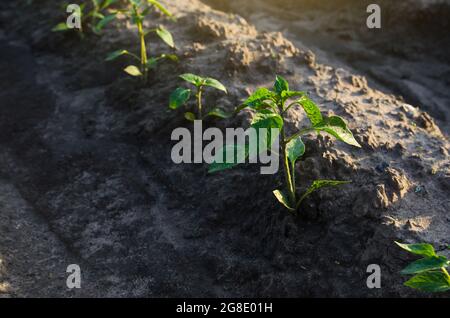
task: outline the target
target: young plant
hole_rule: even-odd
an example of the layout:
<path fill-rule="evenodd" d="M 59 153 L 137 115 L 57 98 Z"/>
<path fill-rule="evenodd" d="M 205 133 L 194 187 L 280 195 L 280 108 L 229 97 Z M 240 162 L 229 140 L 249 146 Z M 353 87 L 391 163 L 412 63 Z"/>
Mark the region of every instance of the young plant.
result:
<path fill-rule="evenodd" d="M 127 55 L 133 58 L 139 62 L 139 66 L 131 65 L 128 66 L 123 70 L 130 75 L 140 77 L 145 81 L 148 79 L 149 70 L 155 67 L 160 59 L 169 59 L 174 61 L 178 61 L 177 56 L 172 54 L 165 54 L 155 57 L 149 57 L 147 44 L 145 37 L 150 33 L 155 33 L 171 48 L 175 47 L 172 35 L 169 31 L 162 26 L 153 29 L 145 30 L 143 25 L 144 19 L 150 12 L 152 8 L 156 8 L 168 17 L 173 18 L 172 14 L 157 1 L 153 0 L 129 0 L 131 6 L 130 9 L 124 12 L 137 27 L 140 45 L 140 54 L 138 55 L 125 50 L 120 50 L 110 53 L 106 59 L 108 61 L 114 60 L 123 55 Z"/>
<path fill-rule="evenodd" d="M 81 22 L 80 27 L 78 30 L 83 35 L 83 30 L 87 27 L 95 34 L 99 35 L 104 27 L 116 18 L 116 12 L 109 12 L 109 8 L 119 0 L 91 0 L 90 3 L 85 2 L 79 6 L 80 10 L 71 14 L 78 14 Z M 67 22 L 61 22 L 54 27 L 51 31 L 58 32 L 73 30 L 67 25 Z M 86 12 L 86 10 L 90 10 Z"/>
<path fill-rule="evenodd" d="M 395 242 L 399 247 L 413 254 L 422 256 L 422 258 L 413 262 L 401 271 L 401 274 L 414 275 L 411 279 L 404 283 L 405 286 L 427 292 L 444 292 L 450 290 L 450 276 L 446 268 L 450 266 L 450 261 L 445 256 L 437 255 L 432 245 L 423 243 L 417 244 L 404 244 Z"/>
<path fill-rule="evenodd" d="M 187 120 L 193 121 L 197 119 L 201 120 L 209 116 L 212 116 L 222 118 L 227 118 L 232 116 L 216 106 L 205 114 L 204 113 L 202 98 L 202 95 L 205 87 L 211 87 L 224 92 L 227 93 L 227 90 L 224 85 L 217 80 L 212 78 L 206 78 L 192 74 L 184 74 L 179 77 L 187 82 L 194 85 L 196 89 L 195 95 L 196 99 L 197 113 L 189 112 L 184 113 Z M 169 108 L 173 109 L 177 109 L 187 103 L 191 96 L 192 90 L 180 87 L 171 93 L 169 103 Z"/>
<path fill-rule="evenodd" d="M 325 132 L 346 143 L 357 147 L 361 147 L 351 133 L 343 119 L 337 116 L 326 117 L 322 115 L 317 105 L 303 92 L 290 90 L 288 82 L 280 76 L 277 75 L 273 90 L 262 88 L 255 91 L 236 111 L 249 107 L 257 112 L 250 126 L 257 130 L 258 139 L 263 138 L 263 147 L 258 147 L 257 152 L 266 151 L 271 148 L 274 138 L 279 138 L 280 146 L 280 154 L 283 167 L 285 189 L 272 191 L 276 198 L 284 207 L 293 212 L 297 211 L 302 202 L 308 195 L 321 188 L 342 185 L 348 181 L 324 180 L 316 180 L 298 199 L 296 188 L 295 163 L 305 152 L 305 146 L 300 136 L 310 132 Z M 286 113 L 290 108 L 298 106 L 302 107 L 310 121 L 311 126 L 302 129 L 291 136 L 287 136 L 285 126 Z M 227 145 L 217 158 L 221 158 L 210 165 L 209 172 L 215 172 L 231 168 L 237 164 L 236 160 L 232 163 L 224 161 L 226 149 L 230 149 Z M 258 132 L 258 128 L 266 128 L 268 136 L 263 136 Z M 246 144 L 243 156 L 247 157 L 251 154 Z M 277 129 L 278 133 L 275 137 L 271 133 L 271 129 Z M 236 152 L 233 157 L 236 158 Z"/>

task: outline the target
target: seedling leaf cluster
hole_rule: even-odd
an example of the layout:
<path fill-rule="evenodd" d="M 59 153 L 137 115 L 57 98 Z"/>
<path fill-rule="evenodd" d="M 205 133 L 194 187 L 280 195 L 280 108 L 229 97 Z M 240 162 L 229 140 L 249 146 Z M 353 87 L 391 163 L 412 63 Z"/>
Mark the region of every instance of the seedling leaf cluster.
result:
<path fill-rule="evenodd" d="M 397 242 L 395 242 L 399 247 L 411 253 L 422 257 L 422 258 L 413 262 L 401 271 L 401 274 L 408 275 L 415 275 L 403 284 L 406 286 L 426 292 L 444 292 L 450 290 L 450 276 L 447 269 L 450 265 L 450 261 L 444 256 L 436 254 L 436 253 L 432 245 L 424 243 L 412 244 L 404 244 Z"/>
<path fill-rule="evenodd" d="M 167 59 L 174 61 L 178 61 L 178 57 L 173 54 L 162 54 L 158 56 L 149 56 L 148 47 L 146 40 L 146 36 L 151 33 L 155 34 L 167 45 L 171 48 L 175 48 L 175 46 L 172 34 L 162 25 L 156 27 L 148 30 L 144 28 L 144 20 L 146 16 L 148 16 L 153 8 L 157 9 L 170 18 L 173 19 L 173 15 L 162 5 L 158 2 L 153 0 L 129 0 L 130 9 L 122 11 L 122 13 L 129 17 L 132 23 L 136 25 L 140 46 L 140 50 L 139 54 L 135 54 L 127 50 L 123 49 L 118 50 L 111 53 L 107 56 L 106 61 L 112 61 L 122 56 L 128 56 L 137 61 L 138 65 L 132 64 L 128 65 L 124 70 L 129 75 L 142 78 L 144 82 L 148 79 L 148 72 L 155 67 L 160 60 Z"/>
<path fill-rule="evenodd" d="M 114 20 L 115 20 L 117 12 L 109 8 L 114 4 L 118 2 L 118 0 L 92 0 L 83 3 L 79 6 L 80 10 L 74 14 L 78 15 L 81 22 L 80 28 L 78 30 L 82 35 L 86 28 L 90 29 L 93 33 L 99 35 L 105 26 Z M 72 30 L 68 26 L 66 22 L 61 22 L 54 27 L 52 31 L 56 32 L 60 32 Z"/>
<path fill-rule="evenodd" d="M 223 84 L 214 78 L 204 77 L 189 73 L 181 75 L 179 77 L 188 83 L 192 84 L 195 88 L 196 110 L 196 114 L 189 111 L 185 113 L 185 119 L 192 121 L 197 119 L 200 120 L 204 119 L 209 116 L 221 118 L 227 118 L 232 115 L 218 107 L 214 107 L 205 113 L 202 99 L 205 87 L 209 87 L 221 91 L 227 94 L 227 89 Z M 191 97 L 192 93 L 191 89 L 179 87 L 171 93 L 169 103 L 169 108 L 174 110 L 187 104 Z"/>
<path fill-rule="evenodd" d="M 337 116 L 324 117 L 318 107 L 303 91 L 290 90 L 288 82 L 282 76 L 277 76 L 272 90 L 265 88 L 259 88 L 236 110 L 239 111 L 248 108 L 253 109 L 256 113 L 251 124 L 251 128 L 267 128 L 267 136 L 258 134 L 258 138 L 262 138 L 265 142 L 262 142 L 263 147 L 258 147 L 257 152 L 266 151 L 271 148 L 275 137 L 280 139 L 280 155 L 283 167 L 285 189 L 277 189 L 272 192 L 277 200 L 286 208 L 291 211 L 297 211 L 305 198 L 315 191 L 325 187 L 333 187 L 348 183 L 348 181 L 328 180 L 315 180 L 299 199 L 297 194 L 295 168 L 296 162 L 303 156 L 306 151 L 302 136 L 311 132 L 326 132 L 341 141 L 356 147 L 360 146 L 342 118 Z M 285 123 L 287 112 L 293 107 L 301 107 L 306 113 L 311 125 L 302 129 L 287 137 Z M 244 152 L 234 156 L 242 155 L 247 156 L 251 155 L 249 148 L 245 145 L 244 149 L 230 149 L 230 147 L 224 147 L 218 158 L 210 167 L 209 172 L 215 172 L 231 168 L 237 165 L 238 161 L 226 162 L 226 151 Z M 280 133 L 273 135 L 272 129 Z"/>

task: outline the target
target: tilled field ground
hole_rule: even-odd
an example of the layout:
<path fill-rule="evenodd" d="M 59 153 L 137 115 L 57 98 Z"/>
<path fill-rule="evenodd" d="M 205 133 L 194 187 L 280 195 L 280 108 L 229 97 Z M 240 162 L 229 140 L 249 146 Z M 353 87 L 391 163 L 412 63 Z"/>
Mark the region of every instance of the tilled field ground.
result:
<path fill-rule="evenodd" d="M 48 32 L 65 15 L 53 1 L 44 1 L 28 6 L 15 3 L 1 4 L 0 37 L 0 80 L 2 84 L 0 118 L 0 294 L 5 297 L 50 296 L 185 297 L 298 296 L 421 296 L 401 285 L 405 278 L 397 273 L 411 259 L 393 244 L 394 240 L 407 242 L 428 241 L 440 250 L 450 243 L 448 142 L 431 116 L 395 97 L 371 88 L 364 77 L 354 75 L 344 69 L 318 63 L 313 53 L 298 48 L 279 33 L 261 32 L 237 15 L 221 13 L 195 0 L 166 3 L 179 19 L 174 24 L 155 13 L 150 22 L 164 24 L 173 33 L 181 60 L 179 64 L 164 63 L 153 73 L 149 84 L 144 86 L 123 74 L 124 60 L 108 64 L 103 60 L 109 52 L 122 48 L 136 50 L 138 44 L 134 29 L 122 21 L 108 27 L 102 37 L 89 36 L 82 41 L 77 37 Z M 281 182 L 277 176 L 260 176 L 258 166 L 246 165 L 220 174 L 208 174 L 206 165 L 175 165 L 170 158 L 172 129 L 183 126 L 192 129 L 179 113 L 167 110 L 168 95 L 180 82 L 177 75 L 185 72 L 199 73 L 221 79 L 229 89 L 228 97 L 212 92 L 219 104 L 230 111 L 256 87 L 271 85 L 276 73 L 286 76 L 293 87 L 307 91 L 326 113 L 344 116 L 363 148 L 355 149 L 326 137 L 311 137 L 306 141 L 307 153 L 298 166 L 298 186 L 303 189 L 315 178 L 352 180 L 352 184 L 336 189 L 321 191 L 305 201 L 297 218 L 279 207 L 271 193 Z M 82 289 L 69 291 L 65 286 L 66 267 L 74 262 L 82 268 Z M 205 122 L 204 126 L 235 127 L 248 125 L 253 113 L 245 112 L 230 120 Z M 374 263 L 382 268 L 382 289 L 366 288 L 367 266 Z M 289 130 L 303 126 L 307 120 L 299 109 L 289 113 Z M 166 49 L 152 40 L 150 52 L 161 52 Z"/>

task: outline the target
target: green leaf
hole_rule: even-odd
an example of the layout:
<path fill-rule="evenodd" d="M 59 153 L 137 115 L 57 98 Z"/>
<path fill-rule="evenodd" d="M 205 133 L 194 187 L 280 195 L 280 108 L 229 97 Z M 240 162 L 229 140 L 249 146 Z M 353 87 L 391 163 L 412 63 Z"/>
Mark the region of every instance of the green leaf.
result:
<path fill-rule="evenodd" d="M 428 292 L 444 292 L 450 290 L 450 278 L 446 274 L 441 271 L 429 271 L 431 272 L 426 272 L 418 274 L 414 276 L 403 285 L 423 291 Z"/>
<path fill-rule="evenodd" d="M 105 16 L 99 12 L 95 12 L 92 11 L 87 15 L 90 16 L 100 19 L 103 19 Z"/>
<path fill-rule="evenodd" d="M 67 25 L 66 22 L 63 22 L 56 25 L 56 26 L 52 28 L 52 32 L 58 32 L 70 30 Z"/>
<path fill-rule="evenodd" d="M 278 115 L 267 111 L 258 113 L 255 116 L 252 123 L 252 128 L 255 128 L 257 134 L 258 142 L 262 137 L 263 139 L 264 148 L 260 150 L 259 143 L 257 149 L 252 149 L 252 152 L 256 151 L 258 154 L 271 146 L 274 140 L 279 135 L 272 135 L 270 128 L 281 128 L 283 124 L 283 119 Z M 248 144 L 244 145 L 226 145 L 219 151 L 215 161 L 209 166 L 209 172 L 216 172 L 232 168 L 238 164 L 239 164 L 238 159 L 246 159 L 250 154 L 250 148 Z M 233 160 L 226 162 L 226 154 L 233 151 Z M 262 136 L 258 128 L 266 128 L 267 131 L 266 135 Z M 255 155 L 253 152 L 251 155 Z"/>
<path fill-rule="evenodd" d="M 101 10 L 103 10 L 107 8 L 118 1 L 119 0 L 105 0 L 102 5 L 101 8 Z"/>
<path fill-rule="evenodd" d="M 225 86 L 217 80 L 212 78 L 206 78 L 203 85 L 215 88 L 224 92 L 227 93 L 227 90 Z"/>
<path fill-rule="evenodd" d="M 281 94 L 282 99 L 285 100 L 289 99 L 290 98 L 298 98 L 306 96 L 306 93 L 299 91 L 283 91 Z"/>
<path fill-rule="evenodd" d="M 118 50 L 111 53 L 107 56 L 105 60 L 108 61 L 110 61 L 114 60 L 123 55 L 129 54 L 130 53 L 126 50 Z"/>
<path fill-rule="evenodd" d="M 298 102 L 302 107 L 306 113 L 313 126 L 320 124 L 323 120 L 323 118 L 319 108 L 313 101 L 306 96 L 303 96 Z"/>
<path fill-rule="evenodd" d="M 404 269 L 400 272 L 403 274 L 415 274 L 420 273 L 426 271 L 435 270 L 445 266 L 449 263 L 446 257 L 442 256 L 432 256 L 430 257 L 424 258 L 416 261 L 410 264 Z"/>
<path fill-rule="evenodd" d="M 174 109 L 176 109 L 183 105 L 188 101 L 190 97 L 191 91 L 190 89 L 178 88 L 176 90 L 171 93 L 169 103 L 169 108 Z"/>
<path fill-rule="evenodd" d="M 284 191 L 280 190 L 274 190 L 273 193 L 279 202 L 289 210 L 291 211 L 295 211 L 295 209 L 290 206 L 289 203 L 289 198 Z"/>
<path fill-rule="evenodd" d="M 280 129 L 283 125 L 283 120 L 281 116 L 279 115 L 266 110 L 267 111 L 261 111 L 255 114 L 255 115 L 252 120 L 251 127 L 256 128 L 276 128 Z"/>
<path fill-rule="evenodd" d="M 212 173 L 217 172 L 225 170 L 230 169 L 239 164 L 239 159 L 244 160 L 248 157 L 248 147 L 243 145 L 226 145 L 220 149 L 216 155 L 213 163 L 209 165 L 208 173 Z M 227 160 L 227 153 L 233 153 L 231 160 Z"/>
<path fill-rule="evenodd" d="M 95 27 L 95 32 L 97 33 L 101 32 L 101 31 L 105 26 L 116 18 L 116 16 L 115 14 L 111 14 L 111 15 L 106 16 L 99 21 Z"/>
<path fill-rule="evenodd" d="M 141 4 L 141 0 L 130 0 L 131 4 L 137 7 L 139 7 Z"/>
<path fill-rule="evenodd" d="M 251 126 L 252 128 L 256 129 L 258 140 L 258 146 L 256 150 L 258 154 L 265 150 L 270 148 L 275 140 L 279 136 L 279 132 L 283 126 L 284 122 L 281 116 L 266 110 L 256 113 L 252 121 Z M 267 128 L 266 134 L 262 135 L 260 129 L 261 128 Z M 278 133 L 272 134 L 272 128 L 278 129 Z M 264 148 L 260 148 L 260 144 L 264 144 Z"/>
<path fill-rule="evenodd" d="M 278 75 L 277 74 L 274 86 L 274 90 L 280 97 L 284 91 L 289 91 L 289 85 L 286 79 Z"/>
<path fill-rule="evenodd" d="M 230 116 L 232 115 L 219 108 L 215 108 L 208 112 L 207 116 L 210 116 L 222 118 L 224 119 L 232 117 Z"/>
<path fill-rule="evenodd" d="M 351 145 L 358 147 L 361 147 L 359 143 L 355 139 L 351 131 L 347 127 L 346 123 L 341 117 L 337 116 L 332 116 L 325 119 L 318 124 L 314 125 L 314 128 L 318 131 L 322 131 L 326 132 L 335 137 L 339 140 Z"/>
<path fill-rule="evenodd" d="M 169 12 L 162 4 L 155 0 L 147 0 L 148 3 L 152 5 L 153 5 L 158 8 L 161 12 L 169 17 L 173 17 L 172 13 Z"/>
<path fill-rule="evenodd" d="M 313 183 L 302 196 L 298 202 L 297 204 L 297 208 L 298 208 L 304 199 L 312 193 L 322 188 L 327 187 L 333 187 L 341 185 L 350 183 L 350 181 L 346 181 L 328 180 L 315 180 Z"/>
<path fill-rule="evenodd" d="M 432 245 L 426 243 L 410 244 L 404 244 L 397 242 L 395 242 L 399 247 L 411 253 L 427 257 L 437 256 L 434 249 Z"/>
<path fill-rule="evenodd" d="M 179 59 L 177 55 L 173 54 L 163 54 L 159 57 L 164 58 L 170 60 L 174 62 L 179 62 Z"/>
<path fill-rule="evenodd" d="M 189 121 L 195 121 L 196 119 L 196 117 L 194 113 L 190 112 L 186 112 L 184 115 L 185 119 L 187 119 Z"/>
<path fill-rule="evenodd" d="M 292 164 L 295 164 L 296 160 L 300 157 L 305 153 L 305 146 L 301 138 L 302 137 L 298 137 L 293 139 L 286 145 L 286 149 L 287 155 L 289 159 Z"/>
<path fill-rule="evenodd" d="M 205 80 L 204 78 L 194 74 L 188 73 L 180 75 L 180 79 L 181 78 L 186 81 L 193 84 L 198 87 L 204 84 Z"/>
<path fill-rule="evenodd" d="M 267 101 L 272 101 L 273 98 L 275 98 L 275 94 L 266 88 L 259 88 L 242 104 L 247 107 L 256 108 L 261 106 Z"/>
<path fill-rule="evenodd" d="M 139 69 L 139 68 L 133 65 L 129 65 L 123 70 L 127 73 L 132 76 L 143 76 L 143 75 Z"/>
<path fill-rule="evenodd" d="M 169 47 L 173 48 L 175 47 L 172 35 L 169 31 L 162 26 L 160 26 L 157 30 L 156 28 L 156 33 Z"/>

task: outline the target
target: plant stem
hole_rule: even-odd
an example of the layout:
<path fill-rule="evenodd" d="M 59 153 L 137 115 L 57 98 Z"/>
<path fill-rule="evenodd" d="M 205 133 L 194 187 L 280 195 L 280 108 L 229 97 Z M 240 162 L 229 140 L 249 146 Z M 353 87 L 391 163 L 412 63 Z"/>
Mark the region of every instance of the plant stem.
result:
<path fill-rule="evenodd" d="M 296 206 L 296 193 L 295 184 L 292 177 L 293 173 L 293 170 L 291 174 L 291 169 L 289 163 L 289 159 L 288 159 L 286 147 L 287 143 L 285 130 L 284 125 L 283 125 L 280 132 L 281 138 L 280 143 L 281 141 L 281 148 L 283 164 L 285 179 L 286 186 L 288 191 L 289 199 L 291 204 L 291 208 Z M 282 113 L 281 114 L 281 115 L 283 119 L 283 124 L 284 122 L 284 117 Z"/>
<path fill-rule="evenodd" d="M 145 40 L 145 36 L 143 30 L 142 22 L 139 22 L 138 25 L 139 34 L 140 38 L 141 46 L 141 64 L 142 72 L 144 77 L 144 81 L 148 80 L 147 79 L 148 68 L 147 67 L 147 52 Z"/>
<path fill-rule="evenodd" d="M 444 273 L 445 275 L 446 273 L 446 275 L 450 280 L 450 276 L 445 267 L 443 267 L 441 268 Z"/>
<path fill-rule="evenodd" d="M 198 117 L 200 119 L 202 119 L 202 86 L 198 86 L 197 91 L 196 98 L 197 96 Z"/>
<path fill-rule="evenodd" d="M 144 83 L 147 79 L 148 75 L 148 68 L 147 64 L 148 62 L 147 47 L 146 49 L 145 34 L 143 28 L 143 21 L 141 16 L 139 15 L 138 10 L 136 6 L 133 6 L 133 10 L 135 15 L 136 15 L 137 25 L 140 41 L 141 53 L 140 52 L 141 58 L 141 71 L 143 75 Z"/>

